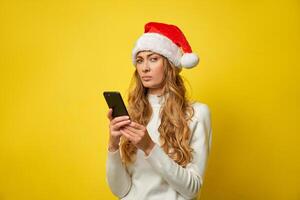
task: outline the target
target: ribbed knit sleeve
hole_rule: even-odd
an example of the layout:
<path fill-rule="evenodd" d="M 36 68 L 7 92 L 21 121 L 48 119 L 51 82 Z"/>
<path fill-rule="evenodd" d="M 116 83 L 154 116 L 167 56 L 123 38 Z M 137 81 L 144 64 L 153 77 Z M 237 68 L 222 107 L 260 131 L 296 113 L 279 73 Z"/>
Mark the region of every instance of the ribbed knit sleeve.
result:
<path fill-rule="evenodd" d="M 120 151 L 121 150 L 116 150 L 118 151 L 112 152 L 108 151 L 108 155 L 106 163 L 106 179 L 111 190 L 114 194 L 120 198 L 124 197 L 129 191 L 131 186 L 131 178 L 121 160 Z"/>
<path fill-rule="evenodd" d="M 158 144 L 156 144 L 148 156 L 144 157 L 153 168 L 156 172 L 160 174 L 171 187 L 187 199 L 191 199 L 196 198 L 198 193 L 202 187 L 204 174 L 207 161 L 211 144 L 211 121 L 210 110 L 206 104 L 198 104 L 194 107 L 196 112 L 195 117 L 196 123 L 192 130 L 191 129 L 192 137 L 190 143 L 193 150 L 193 161 L 184 168 L 178 164 L 168 156 Z"/>

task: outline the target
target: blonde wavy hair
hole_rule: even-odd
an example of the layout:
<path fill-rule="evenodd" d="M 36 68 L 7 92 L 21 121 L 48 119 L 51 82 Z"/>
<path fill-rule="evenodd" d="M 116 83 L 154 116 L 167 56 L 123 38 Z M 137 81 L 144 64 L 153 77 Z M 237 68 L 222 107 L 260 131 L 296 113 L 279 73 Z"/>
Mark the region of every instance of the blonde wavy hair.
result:
<path fill-rule="evenodd" d="M 163 89 L 163 95 L 169 94 L 161 108 L 160 113 L 161 123 L 158 129 L 160 136 L 160 145 L 170 158 L 172 158 L 175 162 L 184 167 L 192 161 L 192 149 L 189 144 L 191 133 L 188 124 L 194 114 L 194 110 L 187 98 L 186 94 L 186 90 L 183 79 L 180 75 L 181 69 L 176 67 L 163 56 L 163 61 L 165 77 L 163 81 L 164 88 Z M 131 80 L 129 95 L 128 93 L 128 110 L 131 120 L 143 125 L 146 127 L 152 115 L 152 108 L 147 98 L 148 89 L 144 87 L 136 69 Z M 134 162 L 136 156 L 137 148 L 128 140 L 122 135 L 120 145 L 122 162 L 127 165 Z"/>

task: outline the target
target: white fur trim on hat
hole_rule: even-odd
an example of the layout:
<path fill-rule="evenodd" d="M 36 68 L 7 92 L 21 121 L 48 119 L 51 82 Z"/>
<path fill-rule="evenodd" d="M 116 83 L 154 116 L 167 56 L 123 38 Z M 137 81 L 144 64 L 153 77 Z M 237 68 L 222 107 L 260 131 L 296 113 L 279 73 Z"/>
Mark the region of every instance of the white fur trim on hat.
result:
<path fill-rule="evenodd" d="M 188 68 L 192 68 L 196 66 L 199 62 L 199 56 L 198 58 L 197 54 L 193 53 L 184 53 L 180 60 L 182 67 Z"/>
<path fill-rule="evenodd" d="M 143 35 L 139 37 L 132 52 L 132 61 L 135 66 L 136 64 L 136 56 L 138 52 L 148 50 L 155 52 L 164 56 L 170 61 L 177 67 L 181 68 L 181 62 L 182 52 L 180 48 L 171 40 L 165 36 L 162 35 L 157 33 L 144 33 Z"/>

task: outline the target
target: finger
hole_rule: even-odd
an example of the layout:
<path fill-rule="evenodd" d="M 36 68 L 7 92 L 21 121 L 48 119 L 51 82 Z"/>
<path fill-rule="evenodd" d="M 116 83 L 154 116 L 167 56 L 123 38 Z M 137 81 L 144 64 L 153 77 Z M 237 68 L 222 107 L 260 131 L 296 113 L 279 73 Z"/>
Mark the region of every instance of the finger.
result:
<path fill-rule="evenodd" d="M 130 127 L 126 126 L 122 127 L 122 130 L 127 132 L 127 133 L 132 135 L 133 136 L 138 136 L 139 134 L 138 135 L 136 128 L 135 131 L 132 127 L 130 130 Z"/>
<path fill-rule="evenodd" d="M 129 124 L 131 121 L 129 120 L 124 120 L 126 121 L 122 121 L 114 124 L 113 127 L 115 129 L 119 129 L 124 126 Z"/>
<path fill-rule="evenodd" d="M 141 135 L 140 131 L 141 133 L 141 130 L 135 128 L 128 125 L 129 126 L 124 126 L 124 130 L 125 129 L 131 132 L 136 135 Z"/>
<path fill-rule="evenodd" d="M 144 130 L 146 128 L 144 126 L 139 124 L 140 123 L 134 122 L 133 122 L 129 124 L 129 126 L 140 130 Z"/>
<path fill-rule="evenodd" d="M 112 109 L 110 108 L 107 114 L 108 119 L 111 121 L 113 119 L 112 114 Z"/>
<path fill-rule="evenodd" d="M 133 137 L 134 139 L 139 141 L 139 139 L 140 141 L 142 137 L 139 135 L 125 128 L 121 128 L 123 132 L 124 130 L 127 134 L 131 135 L 132 139 Z"/>
<path fill-rule="evenodd" d="M 130 134 L 126 131 L 122 129 L 120 129 L 120 131 L 122 134 L 124 136 L 129 140 L 133 142 L 135 141 L 135 137 L 134 136 Z"/>
<path fill-rule="evenodd" d="M 138 144 L 142 139 L 142 136 L 138 135 L 139 134 L 134 133 L 129 130 L 125 128 L 122 128 L 122 130 L 127 136 L 131 138 L 131 140 L 134 144 Z"/>
<path fill-rule="evenodd" d="M 129 118 L 129 116 L 121 116 L 113 118 L 113 120 L 111 121 L 113 125 L 117 123 L 122 121 L 130 119 Z"/>

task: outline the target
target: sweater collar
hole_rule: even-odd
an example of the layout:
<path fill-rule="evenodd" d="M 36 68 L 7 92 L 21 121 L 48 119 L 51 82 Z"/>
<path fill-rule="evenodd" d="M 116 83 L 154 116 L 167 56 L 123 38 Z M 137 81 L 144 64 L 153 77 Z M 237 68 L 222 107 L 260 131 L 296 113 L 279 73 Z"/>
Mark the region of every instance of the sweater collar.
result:
<path fill-rule="evenodd" d="M 154 105 L 156 105 L 161 106 L 164 102 L 165 101 L 165 97 L 164 95 L 162 96 L 157 95 L 153 94 L 147 94 L 149 103 L 153 106 Z"/>

